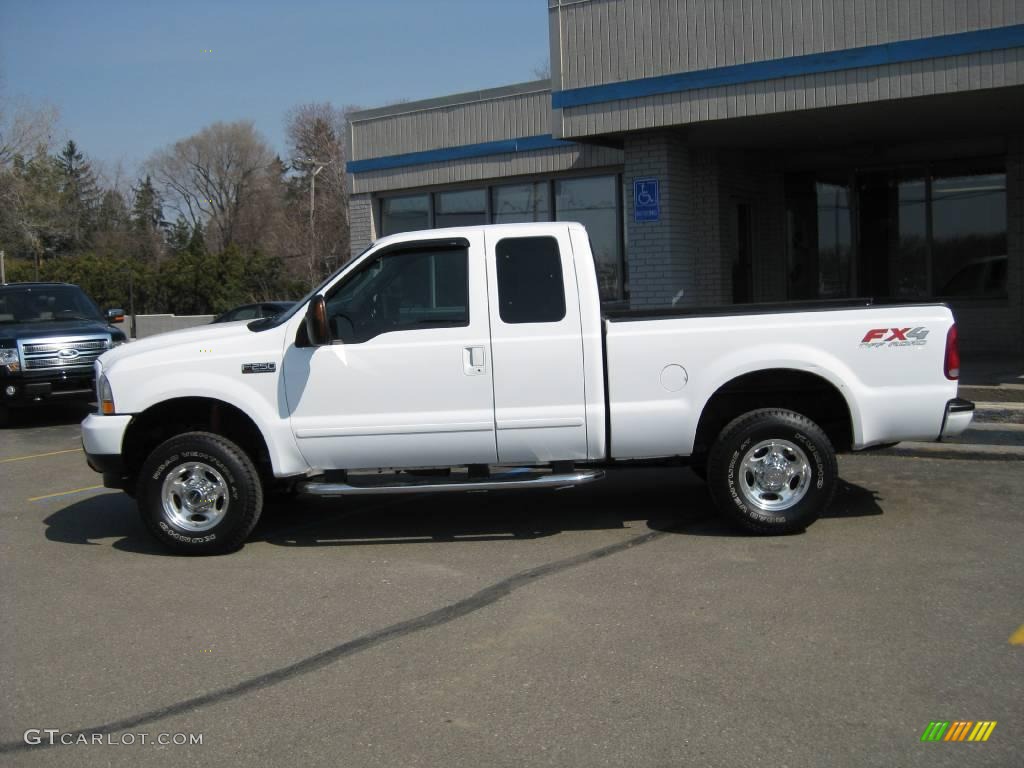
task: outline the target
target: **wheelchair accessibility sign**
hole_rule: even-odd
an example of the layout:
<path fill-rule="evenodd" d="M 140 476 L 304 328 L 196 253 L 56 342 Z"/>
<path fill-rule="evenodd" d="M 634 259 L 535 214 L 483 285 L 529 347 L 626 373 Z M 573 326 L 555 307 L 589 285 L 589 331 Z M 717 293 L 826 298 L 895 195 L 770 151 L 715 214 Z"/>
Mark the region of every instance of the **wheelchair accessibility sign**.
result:
<path fill-rule="evenodd" d="M 634 221 L 641 222 L 658 221 L 660 217 L 660 197 L 659 180 L 656 178 L 634 179 Z"/>

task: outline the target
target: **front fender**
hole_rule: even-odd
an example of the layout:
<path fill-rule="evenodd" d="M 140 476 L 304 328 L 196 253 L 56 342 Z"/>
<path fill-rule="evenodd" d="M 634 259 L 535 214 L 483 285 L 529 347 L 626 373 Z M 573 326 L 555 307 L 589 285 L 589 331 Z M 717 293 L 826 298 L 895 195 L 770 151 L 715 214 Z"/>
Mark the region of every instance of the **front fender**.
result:
<path fill-rule="evenodd" d="M 222 402 L 234 407 L 249 417 L 259 430 L 266 442 L 274 474 L 278 476 L 301 474 L 308 468 L 295 443 L 287 413 L 282 416 L 279 406 L 278 381 L 280 374 L 256 374 L 245 377 L 253 380 L 243 382 L 233 375 L 209 371 L 195 372 L 182 371 L 166 376 L 132 377 L 133 381 L 114 372 L 109 376 L 118 413 L 140 414 L 157 405 L 173 400 L 188 398 L 201 398 Z"/>

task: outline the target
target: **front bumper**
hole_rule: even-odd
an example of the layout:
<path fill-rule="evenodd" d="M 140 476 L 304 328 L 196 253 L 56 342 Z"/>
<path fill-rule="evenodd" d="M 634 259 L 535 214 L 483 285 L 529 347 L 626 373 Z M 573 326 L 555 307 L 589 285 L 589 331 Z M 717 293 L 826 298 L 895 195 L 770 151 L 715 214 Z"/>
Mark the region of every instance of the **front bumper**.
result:
<path fill-rule="evenodd" d="M 0 378 L 0 402 L 11 406 L 28 405 L 51 399 L 61 399 L 87 401 L 95 400 L 95 383 L 91 367 L 87 372 L 68 373 L 63 371 L 49 372 L 30 372 L 26 374 L 6 375 Z"/>
<path fill-rule="evenodd" d="M 955 437 L 963 433 L 969 426 L 973 418 L 975 407 L 973 402 L 960 398 L 955 398 L 947 403 L 941 430 L 938 441 Z"/>
<path fill-rule="evenodd" d="M 82 423 L 82 441 L 88 465 L 95 471 L 102 473 L 105 487 L 121 489 L 125 487 L 125 466 L 122 451 L 124 433 L 132 419 L 132 415 L 108 415 L 90 414 Z"/>

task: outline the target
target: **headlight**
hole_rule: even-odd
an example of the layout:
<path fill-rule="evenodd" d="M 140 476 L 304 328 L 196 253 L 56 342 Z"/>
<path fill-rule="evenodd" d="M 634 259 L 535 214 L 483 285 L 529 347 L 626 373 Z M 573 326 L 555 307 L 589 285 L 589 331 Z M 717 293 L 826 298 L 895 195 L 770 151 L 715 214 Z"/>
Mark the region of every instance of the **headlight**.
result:
<path fill-rule="evenodd" d="M 11 373 L 20 371 L 20 361 L 17 349 L 9 348 L 4 348 L 0 350 L 0 367 L 4 368 Z"/>
<path fill-rule="evenodd" d="M 115 413 L 115 408 L 112 390 L 105 374 L 101 374 L 97 380 L 97 398 L 99 405 L 99 412 L 105 415 L 110 415 Z"/>

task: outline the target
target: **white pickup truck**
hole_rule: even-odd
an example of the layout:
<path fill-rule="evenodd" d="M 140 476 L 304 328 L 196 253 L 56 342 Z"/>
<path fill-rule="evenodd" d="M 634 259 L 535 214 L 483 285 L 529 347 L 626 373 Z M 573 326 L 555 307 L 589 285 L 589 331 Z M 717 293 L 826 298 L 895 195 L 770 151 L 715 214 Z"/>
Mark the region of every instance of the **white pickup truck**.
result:
<path fill-rule="evenodd" d="M 83 422 L 83 441 L 90 466 L 103 473 L 105 484 L 135 494 L 143 520 L 158 539 L 177 552 L 224 552 L 239 547 L 257 523 L 266 490 L 280 488 L 324 496 L 531 488 L 561 488 L 597 480 L 612 466 L 628 471 L 631 460 L 682 457 L 704 478 L 720 511 L 751 533 L 782 533 L 803 529 L 828 506 L 837 484 L 836 451 L 859 450 L 903 440 L 940 440 L 964 431 L 972 418 L 973 404 L 957 397 L 959 361 L 954 317 L 944 304 L 878 306 L 867 300 L 601 313 L 596 271 L 586 231 L 577 223 L 535 223 L 410 232 L 382 238 L 282 316 L 167 333 L 108 351 L 96 362 L 98 411 Z"/>

